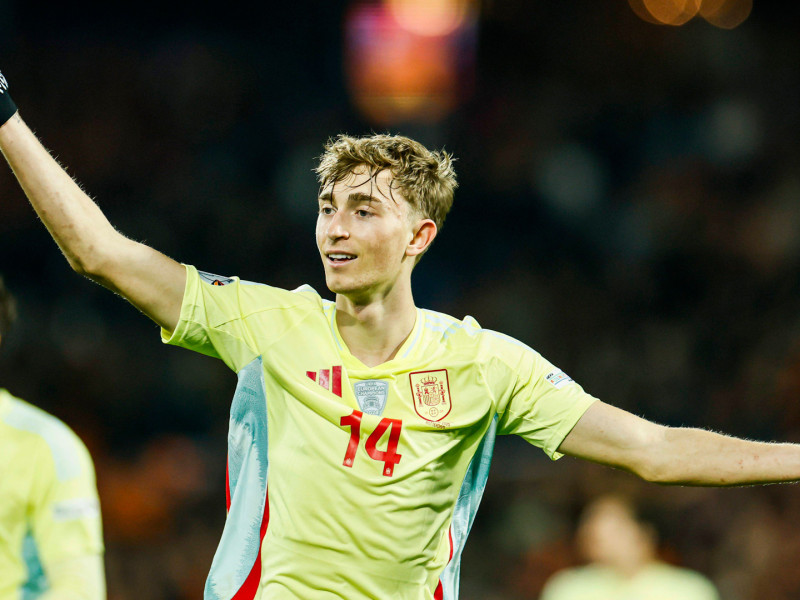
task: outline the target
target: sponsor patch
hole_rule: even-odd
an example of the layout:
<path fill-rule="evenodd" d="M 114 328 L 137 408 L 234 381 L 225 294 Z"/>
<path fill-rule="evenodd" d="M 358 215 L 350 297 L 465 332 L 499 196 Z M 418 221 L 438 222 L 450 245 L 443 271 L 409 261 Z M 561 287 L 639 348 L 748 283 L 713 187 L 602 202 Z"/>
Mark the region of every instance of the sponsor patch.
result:
<path fill-rule="evenodd" d="M 426 420 L 435 422 L 443 419 L 451 412 L 452 404 L 449 387 L 449 379 L 446 369 L 409 373 L 410 383 L 415 410 L 419 416 Z"/>
<path fill-rule="evenodd" d="M 53 505 L 53 519 L 60 522 L 80 519 L 85 518 L 93 518 L 99 516 L 99 506 L 97 500 L 90 498 L 77 498 L 59 502 Z"/>
<path fill-rule="evenodd" d="M 560 388 L 569 383 L 573 382 L 573 379 L 565 373 L 559 369 L 549 373 L 546 377 L 546 380 L 556 388 Z"/>
<path fill-rule="evenodd" d="M 367 414 L 379 416 L 383 413 L 388 396 L 389 385 L 388 382 L 379 380 L 367 380 L 354 383 L 354 393 L 361 411 Z"/>
<path fill-rule="evenodd" d="M 229 284 L 235 280 L 233 278 L 225 277 L 217 275 L 207 272 L 198 270 L 198 273 L 202 281 L 215 286 L 221 286 Z"/>

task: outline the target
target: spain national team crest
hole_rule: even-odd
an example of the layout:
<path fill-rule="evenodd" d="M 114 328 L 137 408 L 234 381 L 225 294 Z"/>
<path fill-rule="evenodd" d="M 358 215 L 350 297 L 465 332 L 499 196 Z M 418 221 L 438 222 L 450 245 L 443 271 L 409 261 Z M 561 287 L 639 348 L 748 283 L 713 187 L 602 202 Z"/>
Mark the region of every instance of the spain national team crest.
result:
<path fill-rule="evenodd" d="M 419 416 L 429 421 L 440 421 L 450 413 L 452 406 L 449 387 L 449 381 L 446 369 L 418 372 L 409 373 L 411 387 L 415 410 Z"/>

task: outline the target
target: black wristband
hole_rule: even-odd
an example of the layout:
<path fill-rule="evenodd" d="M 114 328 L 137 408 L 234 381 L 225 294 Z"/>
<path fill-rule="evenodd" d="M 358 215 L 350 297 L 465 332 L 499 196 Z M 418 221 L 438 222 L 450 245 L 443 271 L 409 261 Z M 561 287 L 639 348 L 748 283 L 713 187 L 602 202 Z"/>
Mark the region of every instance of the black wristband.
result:
<path fill-rule="evenodd" d="M 0 72 L 0 127 L 4 124 L 17 112 L 17 108 L 10 96 L 8 92 L 8 85 L 6 80 Z"/>

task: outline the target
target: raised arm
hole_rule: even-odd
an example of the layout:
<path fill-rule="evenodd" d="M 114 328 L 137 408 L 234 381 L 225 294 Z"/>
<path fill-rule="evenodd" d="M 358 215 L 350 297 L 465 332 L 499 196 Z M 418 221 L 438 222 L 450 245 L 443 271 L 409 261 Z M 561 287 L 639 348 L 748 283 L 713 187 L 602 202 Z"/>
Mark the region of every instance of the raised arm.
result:
<path fill-rule="evenodd" d="M 81 189 L 49 153 L 19 116 L 9 98 L 5 81 L 0 73 L 0 148 L 29 200 L 74 270 L 123 296 L 161 326 L 170 331 L 177 325 L 186 278 L 185 268 L 179 263 L 147 246 L 129 239 L 115 230 L 95 203 Z"/>
<path fill-rule="evenodd" d="M 629 471 L 646 480 L 658 483 L 703 486 L 731 486 L 783 482 L 800 480 L 800 444 L 755 442 L 728 436 L 701 429 L 669 427 L 658 425 L 600 401 L 589 408 L 560 446 L 559 451 L 565 454 Z"/>

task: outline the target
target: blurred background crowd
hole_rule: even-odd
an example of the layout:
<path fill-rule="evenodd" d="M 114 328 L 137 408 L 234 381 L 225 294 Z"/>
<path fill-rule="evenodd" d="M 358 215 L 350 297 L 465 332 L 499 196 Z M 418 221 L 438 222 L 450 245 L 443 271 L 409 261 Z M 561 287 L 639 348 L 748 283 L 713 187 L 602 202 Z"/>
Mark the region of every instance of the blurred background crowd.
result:
<path fill-rule="evenodd" d="M 699 0 L 683 1 L 672 26 L 650 10 L 670 2 L 570 0 L 340 0 L 218 4 L 70 2 L 0 0 L 0 65 L 23 116 L 123 233 L 206 271 L 292 288 L 306 282 L 326 292 L 313 238 L 317 186 L 311 169 L 329 135 L 391 130 L 456 154 L 460 186 L 449 222 L 415 273 L 416 303 L 508 333 L 537 349 L 595 396 L 661 423 L 710 428 L 754 439 L 800 441 L 800 47 L 798 9 L 769 2 L 739 3 L 729 19 L 683 18 Z M 223 524 L 227 415 L 236 377 L 219 361 L 161 345 L 157 328 L 124 301 L 72 273 L 6 169 L 0 169 L 0 272 L 20 302 L 21 320 L 0 353 L 0 386 L 64 419 L 85 440 L 95 459 L 106 534 L 109 595 L 112 600 L 185 600 L 198 598 Z M 621 490 L 636 497 L 658 527 L 662 553 L 669 561 L 702 571 L 716 583 L 724 600 L 800 598 L 800 492 L 794 485 L 726 490 L 663 488 L 639 483 L 627 474 L 565 458 L 555 464 L 519 439 L 502 439 L 462 567 L 462 600 L 537 598 L 547 576 L 579 561 L 571 539 L 583 504 L 604 491 Z"/>

